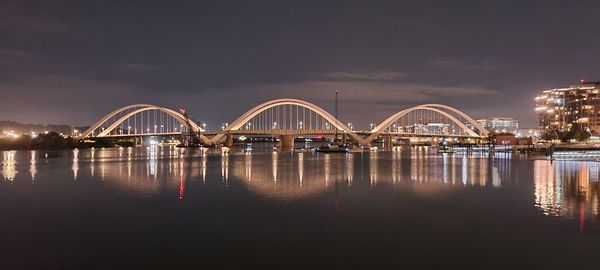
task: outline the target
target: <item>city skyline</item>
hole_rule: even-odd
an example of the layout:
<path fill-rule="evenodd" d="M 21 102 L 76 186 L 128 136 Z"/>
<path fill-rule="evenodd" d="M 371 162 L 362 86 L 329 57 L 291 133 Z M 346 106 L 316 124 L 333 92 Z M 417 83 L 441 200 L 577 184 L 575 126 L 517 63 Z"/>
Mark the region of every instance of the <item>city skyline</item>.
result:
<path fill-rule="evenodd" d="M 442 103 L 457 107 L 476 118 L 491 116 L 514 117 L 525 127 L 538 126 L 532 100 L 540 90 L 573 85 L 581 79 L 595 80 L 594 61 L 599 53 L 600 38 L 593 35 L 599 4 L 591 1 L 577 3 L 566 13 L 562 5 L 544 2 L 452 3 L 336 2 L 313 4 L 301 4 L 270 2 L 250 3 L 225 2 L 165 5 L 157 2 L 77 5 L 59 1 L 51 3 L 25 3 L 18 1 L 5 1 L 0 6 L 0 36 L 5 42 L 0 47 L 0 87 L 4 97 L 0 102 L 1 120 L 11 120 L 27 123 L 89 125 L 106 112 L 124 105 L 139 103 L 149 103 L 172 108 L 185 107 L 193 119 L 215 126 L 228 119 L 234 119 L 254 105 L 273 98 L 289 97 L 308 100 L 333 113 L 334 90 L 340 90 L 340 119 L 350 119 L 358 126 L 365 126 L 401 109 L 424 103 Z M 586 42 L 572 42 L 582 36 L 586 36 Z M 578 14 L 574 21 L 569 14 Z"/>

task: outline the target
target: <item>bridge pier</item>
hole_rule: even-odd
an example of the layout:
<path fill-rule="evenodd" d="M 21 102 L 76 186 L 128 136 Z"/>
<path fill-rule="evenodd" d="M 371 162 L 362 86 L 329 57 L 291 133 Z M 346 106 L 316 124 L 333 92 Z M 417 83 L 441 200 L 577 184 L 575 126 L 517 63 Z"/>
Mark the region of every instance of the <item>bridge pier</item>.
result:
<path fill-rule="evenodd" d="M 393 138 L 391 134 L 388 134 L 384 136 L 384 148 L 387 149 L 391 149 L 393 140 Z"/>
<path fill-rule="evenodd" d="M 292 135 L 281 135 L 279 136 L 280 142 L 280 148 L 283 150 L 289 150 L 293 149 L 294 145 L 294 136 Z"/>
<path fill-rule="evenodd" d="M 143 145 L 143 138 L 141 137 L 134 137 L 134 146 L 138 147 L 142 147 Z"/>
<path fill-rule="evenodd" d="M 343 133 L 341 137 L 341 142 L 342 144 L 346 144 L 347 142 L 347 137 L 345 133 Z"/>
<path fill-rule="evenodd" d="M 234 144 L 233 143 L 233 138 L 232 134 L 228 132 L 226 135 L 226 146 L 232 148 Z"/>

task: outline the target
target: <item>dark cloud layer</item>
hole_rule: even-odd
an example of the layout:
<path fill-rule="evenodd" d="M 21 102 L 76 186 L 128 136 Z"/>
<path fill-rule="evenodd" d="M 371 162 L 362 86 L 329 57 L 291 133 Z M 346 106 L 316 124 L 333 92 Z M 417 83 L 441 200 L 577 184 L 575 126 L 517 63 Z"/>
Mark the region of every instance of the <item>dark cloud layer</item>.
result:
<path fill-rule="evenodd" d="M 424 102 L 441 102 L 460 108 L 476 117 L 489 115 L 512 116 L 520 118 L 525 126 L 535 126 L 531 99 L 540 88 L 570 85 L 582 78 L 599 79 L 597 60 L 600 55 L 600 38 L 597 34 L 600 3 L 596 1 L 263 1 L 47 1 L 5 0 L 0 2 L 0 119 L 34 123 L 88 124 L 115 107 L 131 103 L 153 103 L 170 107 L 186 106 L 194 118 L 214 125 L 231 120 L 258 102 L 284 96 L 306 99 L 331 110 L 335 89 L 340 90 L 341 116 L 361 126 L 382 119 L 400 109 Z"/>

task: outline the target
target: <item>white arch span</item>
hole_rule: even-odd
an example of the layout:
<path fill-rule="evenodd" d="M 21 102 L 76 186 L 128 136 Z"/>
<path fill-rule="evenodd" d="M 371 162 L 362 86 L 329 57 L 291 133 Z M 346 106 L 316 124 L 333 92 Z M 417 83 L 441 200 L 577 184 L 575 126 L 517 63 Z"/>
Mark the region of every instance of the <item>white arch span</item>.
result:
<path fill-rule="evenodd" d="M 260 113 L 277 106 L 290 105 L 296 105 L 311 110 L 328 121 L 333 124 L 333 126 L 339 130 L 344 132 L 353 138 L 359 140 L 364 139 L 353 133 L 352 130 L 342 123 L 332 115 L 325 110 L 314 104 L 300 99 L 283 98 L 281 99 L 276 99 L 264 102 L 254 107 L 239 117 L 227 127 L 224 131 L 230 131 L 239 130 L 247 122 Z M 219 134 L 210 139 L 211 143 L 218 143 L 226 134 Z"/>
<path fill-rule="evenodd" d="M 175 119 L 182 124 L 188 126 L 184 115 L 178 112 L 171 109 L 154 105 L 148 104 L 134 104 L 119 108 L 107 114 L 100 119 L 89 128 L 81 134 L 78 138 L 84 138 L 90 136 L 94 130 L 96 130 L 99 128 L 111 118 L 120 113 L 133 108 L 140 108 L 130 112 L 123 116 L 113 123 L 107 128 L 97 135 L 95 137 L 102 137 L 106 136 L 117 127 L 130 117 L 138 113 L 149 110 L 158 110 L 162 112 L 166 113 Z M 198 125 L 192 121 L 189 121 L 193 132 L 203 132 L 204 130 Z"/>
<path fill-rule="evenodd" d="M 451 110 L 455 112 L 465 118 L 469 123 L 474 125 L 483 135 L 487 135 L 488 131 L 484 128 L 479 125 L 476 121 L 467 115 L 460 111 L 454 108 L 445 105 L 437 104 L 425 104 L 409 108 L 396 113 L 383 121 L 381 123 L 371 130 L 371 135 L 364 140 L 369 142 L 376 138 L 388 128 L 395 122 L 402 117 L 413 111 L 418 110 L 427 110 L 433 112 L 438 113 L 446 117 L 461 128 L 471 136 L 475 137 L 479 137 L 481 136 L 467 126 L 461 121 L 455 117 L 448 113 L 437 108 L 443 108 Z"/>
<path fill-rule="evenodd" d="M 465 113 L 453 107 L 441 104 L 423 104 L 422 106 L 434 108 L 440 108 L 449 110 L 459 115 L 465 119 L 478 130 L 479 130 L 481 135 L 485 136 L 489 135 L 489 131 L 482 126 L 475 120 Z"/>

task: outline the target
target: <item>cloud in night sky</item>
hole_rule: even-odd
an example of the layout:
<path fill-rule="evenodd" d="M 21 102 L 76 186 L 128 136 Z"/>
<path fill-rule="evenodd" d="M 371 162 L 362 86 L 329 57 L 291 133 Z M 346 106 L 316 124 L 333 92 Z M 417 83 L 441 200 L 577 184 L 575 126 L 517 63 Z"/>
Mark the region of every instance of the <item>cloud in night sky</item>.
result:
<path fill-rule="evenodd" d="M 589 80 L 600 79 L 596 61 L 600 56 L 600 36 L 596 35 L 599 1 L 579 1 L 566 11 L 563 4 L 545 1 L 501 1 L 496 2 L 436 1 L 401 2 L 397 1 L 326 1 L 310 2 L 264 1 L 171 1 L 115 2 L 29 1 L 7 0 L 0 3 L 0 120 L 13 120 L 29 123 L 61 123 L 85 126 L 116 107 L 134 103 L 150 103 L 175 108 L 181 106 L 186 107 L 194 119 L 214 124 L 232 120 L 255 104 L 272 98 L 289 97 L 305 99 L 331 111 L 335 89 L 340 91 L 340 113 L 344 119 L 363 125 L 383 119 L 398 110 L 425 102 L 445 103 L 478 117 L 490 115 L 518 117 L 523 126 L 536 126 L 532 97 L 541 89 L 569 85 L 584 77 Z"/>
<path fill-rule="evenodd" d="M 347 71 L 335 72 L 323 75 L 324 78 L 353 80 L 376 81 L 391 81 L 400 79 L 406 76 L 406 74 L 402 72 L 394 72 L 390 71 L 384 72 L 369 72 L 358 70 L 351 71 Z"/>

